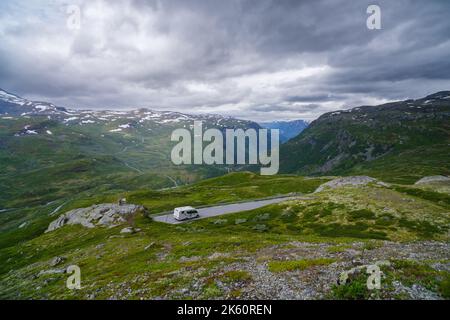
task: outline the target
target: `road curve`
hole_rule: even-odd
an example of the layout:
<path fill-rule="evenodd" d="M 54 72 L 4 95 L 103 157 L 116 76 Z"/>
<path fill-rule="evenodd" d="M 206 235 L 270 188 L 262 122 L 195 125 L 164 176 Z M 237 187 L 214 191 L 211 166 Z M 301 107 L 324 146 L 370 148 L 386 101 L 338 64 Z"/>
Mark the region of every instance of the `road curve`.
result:
<path fill-rule="evenodd" d="M 200 216 L 194 219 L 182 221 L 178 221 L 173 218 L 173 214 L 171 213 L 153 217 L 153 220 L 166 223 L 173 224 L 178 224 L 201 219 L 232 213 L 251 210 L 255 209 L 269 205 L 289 200 L 295 199 L 297 197 L 283 197 L 281 198 L 277 198 L 262 200 L 257 200 L 239 203 L 222 205 L 202 208 L 199 208 L 198 211 Z"/>

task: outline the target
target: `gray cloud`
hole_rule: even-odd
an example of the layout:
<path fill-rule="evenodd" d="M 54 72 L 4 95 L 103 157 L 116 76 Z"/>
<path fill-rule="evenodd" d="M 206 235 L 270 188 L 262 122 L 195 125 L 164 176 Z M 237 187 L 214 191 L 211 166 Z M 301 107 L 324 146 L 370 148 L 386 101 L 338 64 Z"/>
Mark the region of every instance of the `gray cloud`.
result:
<path fill-rule="evenodd" d="M 291 96 L 286 98 L 286 101 L 291 102 L 317 102 L 334 101 L 338 101 L 343 100 L 346 98 L 344 95 L 340 95 L 321 93 L 317 93 L 313 94 L 301 95 Z"/>
<path fill-rule="evenodd" d="M 447 16 L 450 11 L 450 1 L 379 0 L 382 16 L 382 30 L 366 29 L 366 8 L 373 1 L 229 0 L 175 0 L 77 1 L 49 0 L 44 4 L 40 1 L 19 0 L 14 2 L 4 1 L 0 3 L 0 87 L 30 98 L 46 100 L 69 107 L 88 108 L 127 108 L 146 107 L 196 113 L 211 112 L 258 120 L 301 118 L 311 120 L 328 111 L 365 104 L 375 104 L 397 99 L 412 98 L 450 88 L 450 23 Z M 81 29 L 75 32 L 66 28 L 67 4 L 78 4 L 81 9 Z"/>

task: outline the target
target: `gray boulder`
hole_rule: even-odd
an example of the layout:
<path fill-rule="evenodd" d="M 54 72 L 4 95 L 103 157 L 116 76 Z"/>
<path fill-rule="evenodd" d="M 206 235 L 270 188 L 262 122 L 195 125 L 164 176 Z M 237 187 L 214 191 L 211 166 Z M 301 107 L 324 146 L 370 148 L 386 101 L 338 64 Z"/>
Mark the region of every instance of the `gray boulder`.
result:
<path fill-rule="evenodd" d="M 386 184 L 380 182 L 376 179 L 368 176 L 349 176 L 347 177 L 343 177 L 332 180 L 325 183 L 321 185 L 317 188 L 315 192 L 320 192 L 326 189 L 326 188 L 333 189 L 334 189 L 346 186 L 362 186 L 366 185 L 370 183 L 376 183 L 381 185 L 386 186 Z"/>
<path fill-rule="evenodd" d="M 450 178 L 446 176 L 438 175 L 434 176 L 427 176 L 422 178 L 416 182 L 415 181 L 415 185 L 432 183 L 435 182 L 450 182 Z"/>
<path fill-rule="evenodd" d="M 60 264 L 65 261 L 65 258 L 63 257 L 62 257 L 59 256 L 55 257 L 51 260 L 49 265 L 52 267 L 54 267 Z"/>
<path fill-rule="evenodd" d="M 136 229 L 132 227 L 127 227 L 123 228 L 120 232 L 122 234 L 133 233 L 141 231 L 139 230 L 141 229 Z"/>
<path fill-rule="evenodd" d="M 62 268 L 60 269 L 56 269 L 42 270 L 38 273 L 37 277 L 39 277 L 45 275 L 63 274 L 66 273 L 66 268 Z"/>
<path fill-rule="evenodd" d="M 86 208 L 81 208 L 72 210 L 65 213 L 58 217 L 57 219 L 50 223 L 46 231 L 49 232 L 57 229 L 65 225 L 72 225 L 79 224 L 88 228 L 93 228 L 97 226 L 106 226 L 110 227 L 119 225 L 127 221 L 127 219 L 133 216 L 137 213 L 145 210 L 143 206 L 131 204 L 125 204 L 121 205 L 115 204 L 99 204 Z"/>

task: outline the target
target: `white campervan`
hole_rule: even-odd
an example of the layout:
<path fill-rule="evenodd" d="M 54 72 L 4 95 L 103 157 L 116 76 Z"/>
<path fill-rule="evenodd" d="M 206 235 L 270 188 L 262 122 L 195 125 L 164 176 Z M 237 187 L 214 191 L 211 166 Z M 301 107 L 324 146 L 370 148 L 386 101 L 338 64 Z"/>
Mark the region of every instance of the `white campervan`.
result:
<path fill-rule="evenodd" d="M 179 221 L 196 218 L 197 217 L 199 217 L 199 215 L 198 211 L 194 208 L 190 206 L 185 206 L 187 207 L 181 207 L 175 208 L 173 214 L 175 219 Z"/>

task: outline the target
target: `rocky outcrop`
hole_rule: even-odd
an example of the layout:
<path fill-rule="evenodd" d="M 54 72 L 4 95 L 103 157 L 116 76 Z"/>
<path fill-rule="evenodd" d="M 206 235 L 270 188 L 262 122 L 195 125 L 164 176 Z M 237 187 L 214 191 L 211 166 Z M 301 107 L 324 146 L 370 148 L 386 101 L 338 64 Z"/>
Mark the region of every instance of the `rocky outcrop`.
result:
<path fill-rule="evenodd" d="M 54 267 L 62 263 L 66 260 L 64 257 L 57 256 L 55 257 L 51 260 L 51 261 L 49 265 L 52 267 Z"/>
<path fill-rule="evenodd" d="M 450 178 L 446 176 L 438 175 L 434 176 L 427 176 L 422 178 L 415 183 L 417 185 L 421 184 L 425 184 L 437 182 L 450 182 Z"/>
<path fill-rule="evenodd" d="M 385 185 L 384 183 L 380 182 L 377 180 L 368 176 L 350 176 L 348 177 L 344 177 L 335 179 L 325 183 L 321 185 L 317 188 L 315 192 L 320 192 L 327 188 L 333 189 L 345 186 L 361 186 L 366 185 L 370 183 L 377 183 L 381 185 Z"/>
<path fill-rule="evenodd" d="M 129 234 L 139 232 L 142 230 L 140 228 L 126 227 L 124 228 L 119 232 L 122 234 Z"/>
<path fill-rule="evenodd" d="M 137 213 L 146 210 L 143 206 L 131 204 L 126 204 L 122 205 L 116 204 L 100 204 L 85 208 L 81 208 L 72 210 L 65 213 L 60 216 L 49 225 L 46 232 L 49 232 L 57 229 L 65 225 L 72 225 L 79 224 L 88 228 L 93 228 L 97 226 L 106 226 L 110 227 L 119 225 L 125 222 Z"/>

